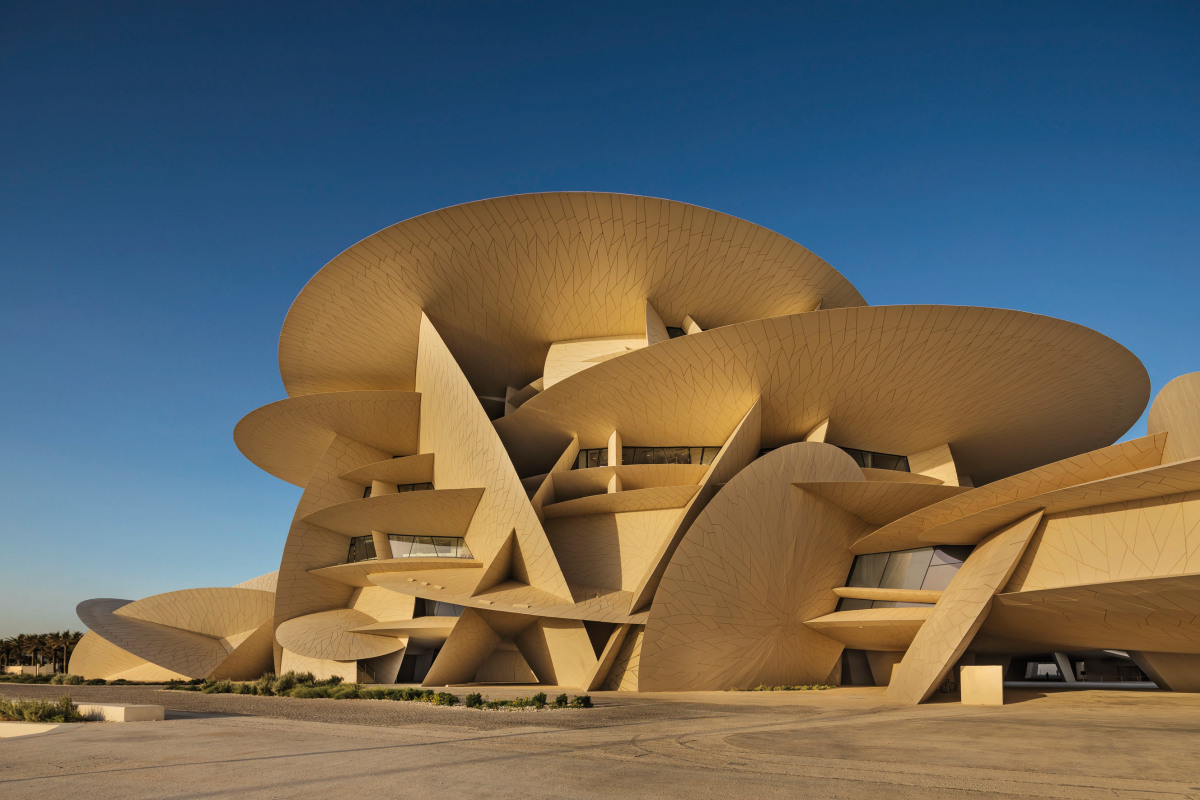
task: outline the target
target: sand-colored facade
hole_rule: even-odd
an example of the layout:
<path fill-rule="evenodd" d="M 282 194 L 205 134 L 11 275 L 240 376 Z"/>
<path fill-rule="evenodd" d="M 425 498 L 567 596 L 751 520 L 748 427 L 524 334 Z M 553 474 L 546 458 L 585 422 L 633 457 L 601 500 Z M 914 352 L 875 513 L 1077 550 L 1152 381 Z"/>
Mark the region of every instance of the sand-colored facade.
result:
<path fill-rule="evenodd" d="M 1200 690 L 1200 373 L 1177 378 L 1153 402 L 1146 436 L 1117 444 L 1150 400 L 1148 374 L 1134 355 L 1103 335 L 1066 321 L 1010 310 L 939 306 L 870 306 L 841 274 L 795 242 L 741 219 L 669 200 L 593 193 L 552 193 L 499 198 L 432 212 L 378 232 L 342 253 L 312 279 L 291 307 L 280 339 L 280 367 L 288 397 L 249 414 L 235 428 L 235 443 L 253 464 L 303 489 L 276 574 L 230 589 L 185 590 L 139 601 L 87 600 L 78 611 L 90 629 L 69 668 L 90 678 L 254 677 L 264 671 L 294 669 L 383 684 L 541 683 L 590 690 L 702 690 L 805 683 L 878 682 L 898 702 L 922 702 L 966 665 L 1000 665 L 1011 680 L 1050 664 L 1068 681 L 1106 670 L 1184 691 Z"/>

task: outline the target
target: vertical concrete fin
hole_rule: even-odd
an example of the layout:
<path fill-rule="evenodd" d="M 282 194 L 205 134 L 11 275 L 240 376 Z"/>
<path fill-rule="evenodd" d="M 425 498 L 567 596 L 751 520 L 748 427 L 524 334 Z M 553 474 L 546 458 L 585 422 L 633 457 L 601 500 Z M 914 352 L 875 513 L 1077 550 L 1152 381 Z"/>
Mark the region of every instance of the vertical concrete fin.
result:
<path fill-rule="evenodd" d="M 671 558 L 687 530 L 715 491 L 715 485 L 727 482 L 756 458 L 761 447 L 761 399 L 756 399 L 729 437 L 700 481 L 700 489 L 684 509 L 672 533 L 664 539 L 650 563 L 650 567 L 644 577 L 640 580 L 630 607 L 630 613 L 636 613 L 649 605 Z"/>
<path fill-rule="evenodd" d="M 946 486 L 960 486 L 956 465 L 949 445 L 942 444 L 913 455 L 908 456 L 911 472 L 941 480 Z"/>
<path fill-rule="evenodd" d="M 646 332 L 647 345 L 652 345 L 659 342 L 668 340 L 670 338 L 665 325 L 658 313 L 648 299 L 645 304 Z"/>
<path fill-rule="evenodd" d="M 514 531 L 529 584 L 569 602 L 572 597 L 541 523 L 503 445 L 470 384 L 428 317 L 422 314 L 416 380 L 416 387 L 424 399 L 419 433 L 421 453 L 435 453 L 434 482 L 439 489 L 481 487 L 485 490 L 465 537 L 470 550 L 485 563 L 491 563 Z"/>
<path fill-rule="evenodd" d="M 1044 512 L 1040 510 L 989 535 L 973 551 L 942 594 L 929 618 L 923 623 L 900 663 L 894 667 L 886 693 L 890 699 L 915 705 L 927 699 L 935 690 L 965 651 L 989 612 L 994 596 L 1008 581 L 1041 521 Z"/>
<path fill-rule="evenodd" d="M 479 668 L 491 655 L 502 640 L 479 612 L 471 608 L 465 608 L 426 676 L 422 686 L 439 686 L 472 682 Z"/>

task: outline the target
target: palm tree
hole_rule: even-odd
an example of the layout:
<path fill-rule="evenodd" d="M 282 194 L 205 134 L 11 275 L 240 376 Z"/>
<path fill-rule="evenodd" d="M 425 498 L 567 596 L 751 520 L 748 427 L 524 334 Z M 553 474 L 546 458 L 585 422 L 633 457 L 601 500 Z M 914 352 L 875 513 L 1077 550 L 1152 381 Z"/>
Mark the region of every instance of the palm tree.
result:
<path fill-rule="evenodd" d="M 40 671 L 45 662 L 47 654 L 53 655 L 54 649 L 50 646 L 47 634 L 37 634 L 30 637 L 33 641 L 32 650 L 32 654 L 35 659 L 35 674 L 40 675 Z"/>
<path fill-rule="evenodd" d="M 19 652 L 15 638 L 11 638 L 0 639 L 0 658 L 3 662 L 3 666 L 6 668 L 11 664 L 13 660 L 19 658 Z"/>
<path fill-rule="evenodd" d="M 58 667 L 58 654 L 62 646 L 62 634 L 58 632 L 51 632 L 44 635 L 44 642 L 49 652 L 51 669 L 52 673 L 57 673 L 60 671 Z M 61 671 L 65 672 L 65 669 Z"/>
<path fill-rule="evenodd" d="M 22 664 L 26 656 L 30 657 L 30 663 L 32 663 L 32 653 L 30 652 L 31 644 L 31 637 L 26 634 L 18 634 L 14 640 L 17 651 L 17 659 L 18 665 Z"/>
<path fill-rule="evenodd" d="M 39 634 L 21 634 L 0 640 L 0 664 L 4 667 L 27 664 L 36 666 L 39 674 L 42 666 L 47 665 L 55 672 L 64 672 L 68 671 L 70 656 L 85 634 L 77 631 L 62 631 Z"/>
<path fill-rule="evenodd" d="M 58 634 L 58 646 L 62 651 L 62 673 L 68 672 L 69 666 L 69 657 L 74 648 L 82 637 L 81 633 L 70 631 L 64 631 Z"/>

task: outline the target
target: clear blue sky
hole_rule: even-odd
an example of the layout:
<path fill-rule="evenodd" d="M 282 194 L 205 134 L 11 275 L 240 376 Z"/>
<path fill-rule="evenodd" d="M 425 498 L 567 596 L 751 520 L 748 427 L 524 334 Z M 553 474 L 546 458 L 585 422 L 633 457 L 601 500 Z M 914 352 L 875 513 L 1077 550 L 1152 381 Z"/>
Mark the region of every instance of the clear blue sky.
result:
<path fill-rule="evenodd" d="M 328 4 L 7 2 L 0 9 L 0 634 L 80 626 L 72 610 L 81 598 L 138 597 L 178 588 L 229 584 L 275 569 L 299 490 L 257 470 L 236 451 L 230 432 L 241 415 L 284 396 L 275 358 L 278 332 L 290 303 L 308 278 L 343 248 L 391 223 L 446 205 L 516 192 L 592 189 L 661 196 L 711 207 L 769 226 L 815 251 L 852 280 L 872 304 L 935 303 L 1001 306 L 1049 314 L 1088 325 L 1122 342 L 1145 361 L 1156 391 L 1175 375 L 1200 368 L 1200 4 L 1180 3 L 651 3 Z"/>

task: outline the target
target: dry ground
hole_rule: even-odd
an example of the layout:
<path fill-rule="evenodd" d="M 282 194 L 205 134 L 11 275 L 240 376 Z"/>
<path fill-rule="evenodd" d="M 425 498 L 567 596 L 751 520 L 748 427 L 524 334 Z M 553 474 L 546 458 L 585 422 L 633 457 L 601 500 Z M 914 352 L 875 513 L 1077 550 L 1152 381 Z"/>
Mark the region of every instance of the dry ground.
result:
<path fill-rule="evenodd" d="M 88 800 L 110 798 L 477 797 L 500 798 L 746 797 L 879 798 L 1200 798 L 1200 696 L 1149 692 L 1010 692 L 1010 704 L 1001 708 L 972 708 L 945 701 L 914 708 L 887 704 L 879 689 L 855 688 L 799 693 L 594 694 L 596 710 L 482 711 L 383 701 L 336 701 L 167 692 L 141 687 L 0 686 L 0 696 L 55 697 L 69 691 L 77 700 L 160 703 L 169 708 L 167 722 L 60 726 L 51 732 L 0 741 L 0 798 L 86 796 Z M 528 695 L 526 691 L 485 691 L 489 696 Z"/>

